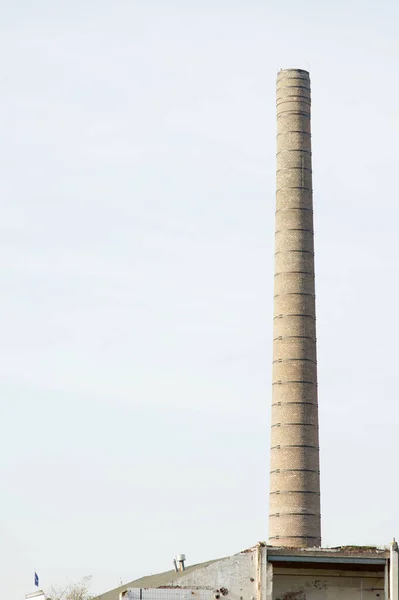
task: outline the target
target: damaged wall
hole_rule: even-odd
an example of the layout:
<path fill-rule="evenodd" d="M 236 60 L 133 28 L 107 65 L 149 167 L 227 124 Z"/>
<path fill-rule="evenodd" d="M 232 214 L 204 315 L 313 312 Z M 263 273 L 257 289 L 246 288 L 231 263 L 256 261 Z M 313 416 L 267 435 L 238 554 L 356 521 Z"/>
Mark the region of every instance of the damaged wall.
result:
<path fill-rule="evenodd" d="M 218 561 L 204 568 L 193 572 L 179 579 L 179 586 L 205 588 L 219 589 L 223 588 L 228 590 L 226 597 L 236 600 L 250 600 L 256 596 L 256 551 L 248 551 Z"/>
<path fill-rule="evenodd" d="M 147 590 L 131 589 L 128 597 L 134 600 L 187 600 L 188 598 L 200 600 L 261 600 L 259 596 L 259 587 L 257 579 L 260 575 L 259 570 L 259 561 L 260 551 L 255 548 L 215 562 L 209 565 L 187 573 L 186 575 L 179 573 L 175 579 L 172 574 L 168 584 L 158 589 Z"/>
<path fill-rule="evenodd" d="M 293 574 L 293 569 L 275 569 L 273 576 L 273 600 L 384 600 L 384 572 L 377 572 L 357 571 L 352 572 L 336 570 L 332 571 L 299 569 Z"/>

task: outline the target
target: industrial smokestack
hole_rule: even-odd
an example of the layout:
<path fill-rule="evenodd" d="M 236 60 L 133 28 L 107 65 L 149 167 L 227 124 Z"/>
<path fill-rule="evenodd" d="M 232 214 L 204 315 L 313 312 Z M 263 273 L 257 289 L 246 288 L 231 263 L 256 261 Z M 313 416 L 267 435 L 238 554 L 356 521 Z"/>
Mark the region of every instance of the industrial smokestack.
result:
<path fill-rule="evenodd" d="M 310 115 L 310 81 L 308 72 L 296 68 L 279 71 L 277 79 L 277 167 L 275 256 L 272 417 L 269 534 L 269 544 L 276 546 L 316 547 L 321 545 L 319 452 L 316 341 L 312 179 Z"/>

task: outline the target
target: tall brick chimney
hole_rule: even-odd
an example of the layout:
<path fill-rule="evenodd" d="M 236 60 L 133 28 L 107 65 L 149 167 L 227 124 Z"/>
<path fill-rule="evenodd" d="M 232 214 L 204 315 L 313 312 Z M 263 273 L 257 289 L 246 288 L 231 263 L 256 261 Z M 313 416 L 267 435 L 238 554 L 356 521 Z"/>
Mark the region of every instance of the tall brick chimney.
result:
<path fill-rule="evenodd" d="M 316 547 L 321 545 L 319 451 L 317 381 L 315 291 L 313 222 L 312 167 L 310 117 L 310 79 L 307 70 L 287 69 L 279 72 L 277 79 L 277 172 L 275 250 L 273 365 L 269 536 L 269 544 L 276 546 Z"/>

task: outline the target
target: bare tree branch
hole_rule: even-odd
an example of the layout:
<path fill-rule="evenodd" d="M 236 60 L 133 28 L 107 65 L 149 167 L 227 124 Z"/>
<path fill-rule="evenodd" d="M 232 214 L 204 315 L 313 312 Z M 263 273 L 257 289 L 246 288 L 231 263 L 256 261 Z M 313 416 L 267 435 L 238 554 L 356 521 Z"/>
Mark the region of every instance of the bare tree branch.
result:
<path fill-rule="evenodd" d="M 65 588 L 61 588 L 53 587 L 51 589 L 47 594 L 48 600 L 90 600 L 94 597 L 89 593 L 89 589 L 91 580 L 91 576 L 84 576 L 80 581 L 76 583 L 68 584 Z"/>

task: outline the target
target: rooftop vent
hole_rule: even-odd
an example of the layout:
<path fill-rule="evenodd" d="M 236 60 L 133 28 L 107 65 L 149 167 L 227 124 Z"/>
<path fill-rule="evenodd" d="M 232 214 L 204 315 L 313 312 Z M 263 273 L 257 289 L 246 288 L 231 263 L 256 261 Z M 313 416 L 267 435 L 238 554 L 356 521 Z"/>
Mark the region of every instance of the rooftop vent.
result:
<path fill-rule="evenodd" d="M 174 564 L 175 570 L 176 572 L 185 570 L 185 564 L 186 558 L 185 554 L 178 554 L 174 560 Z"/>

